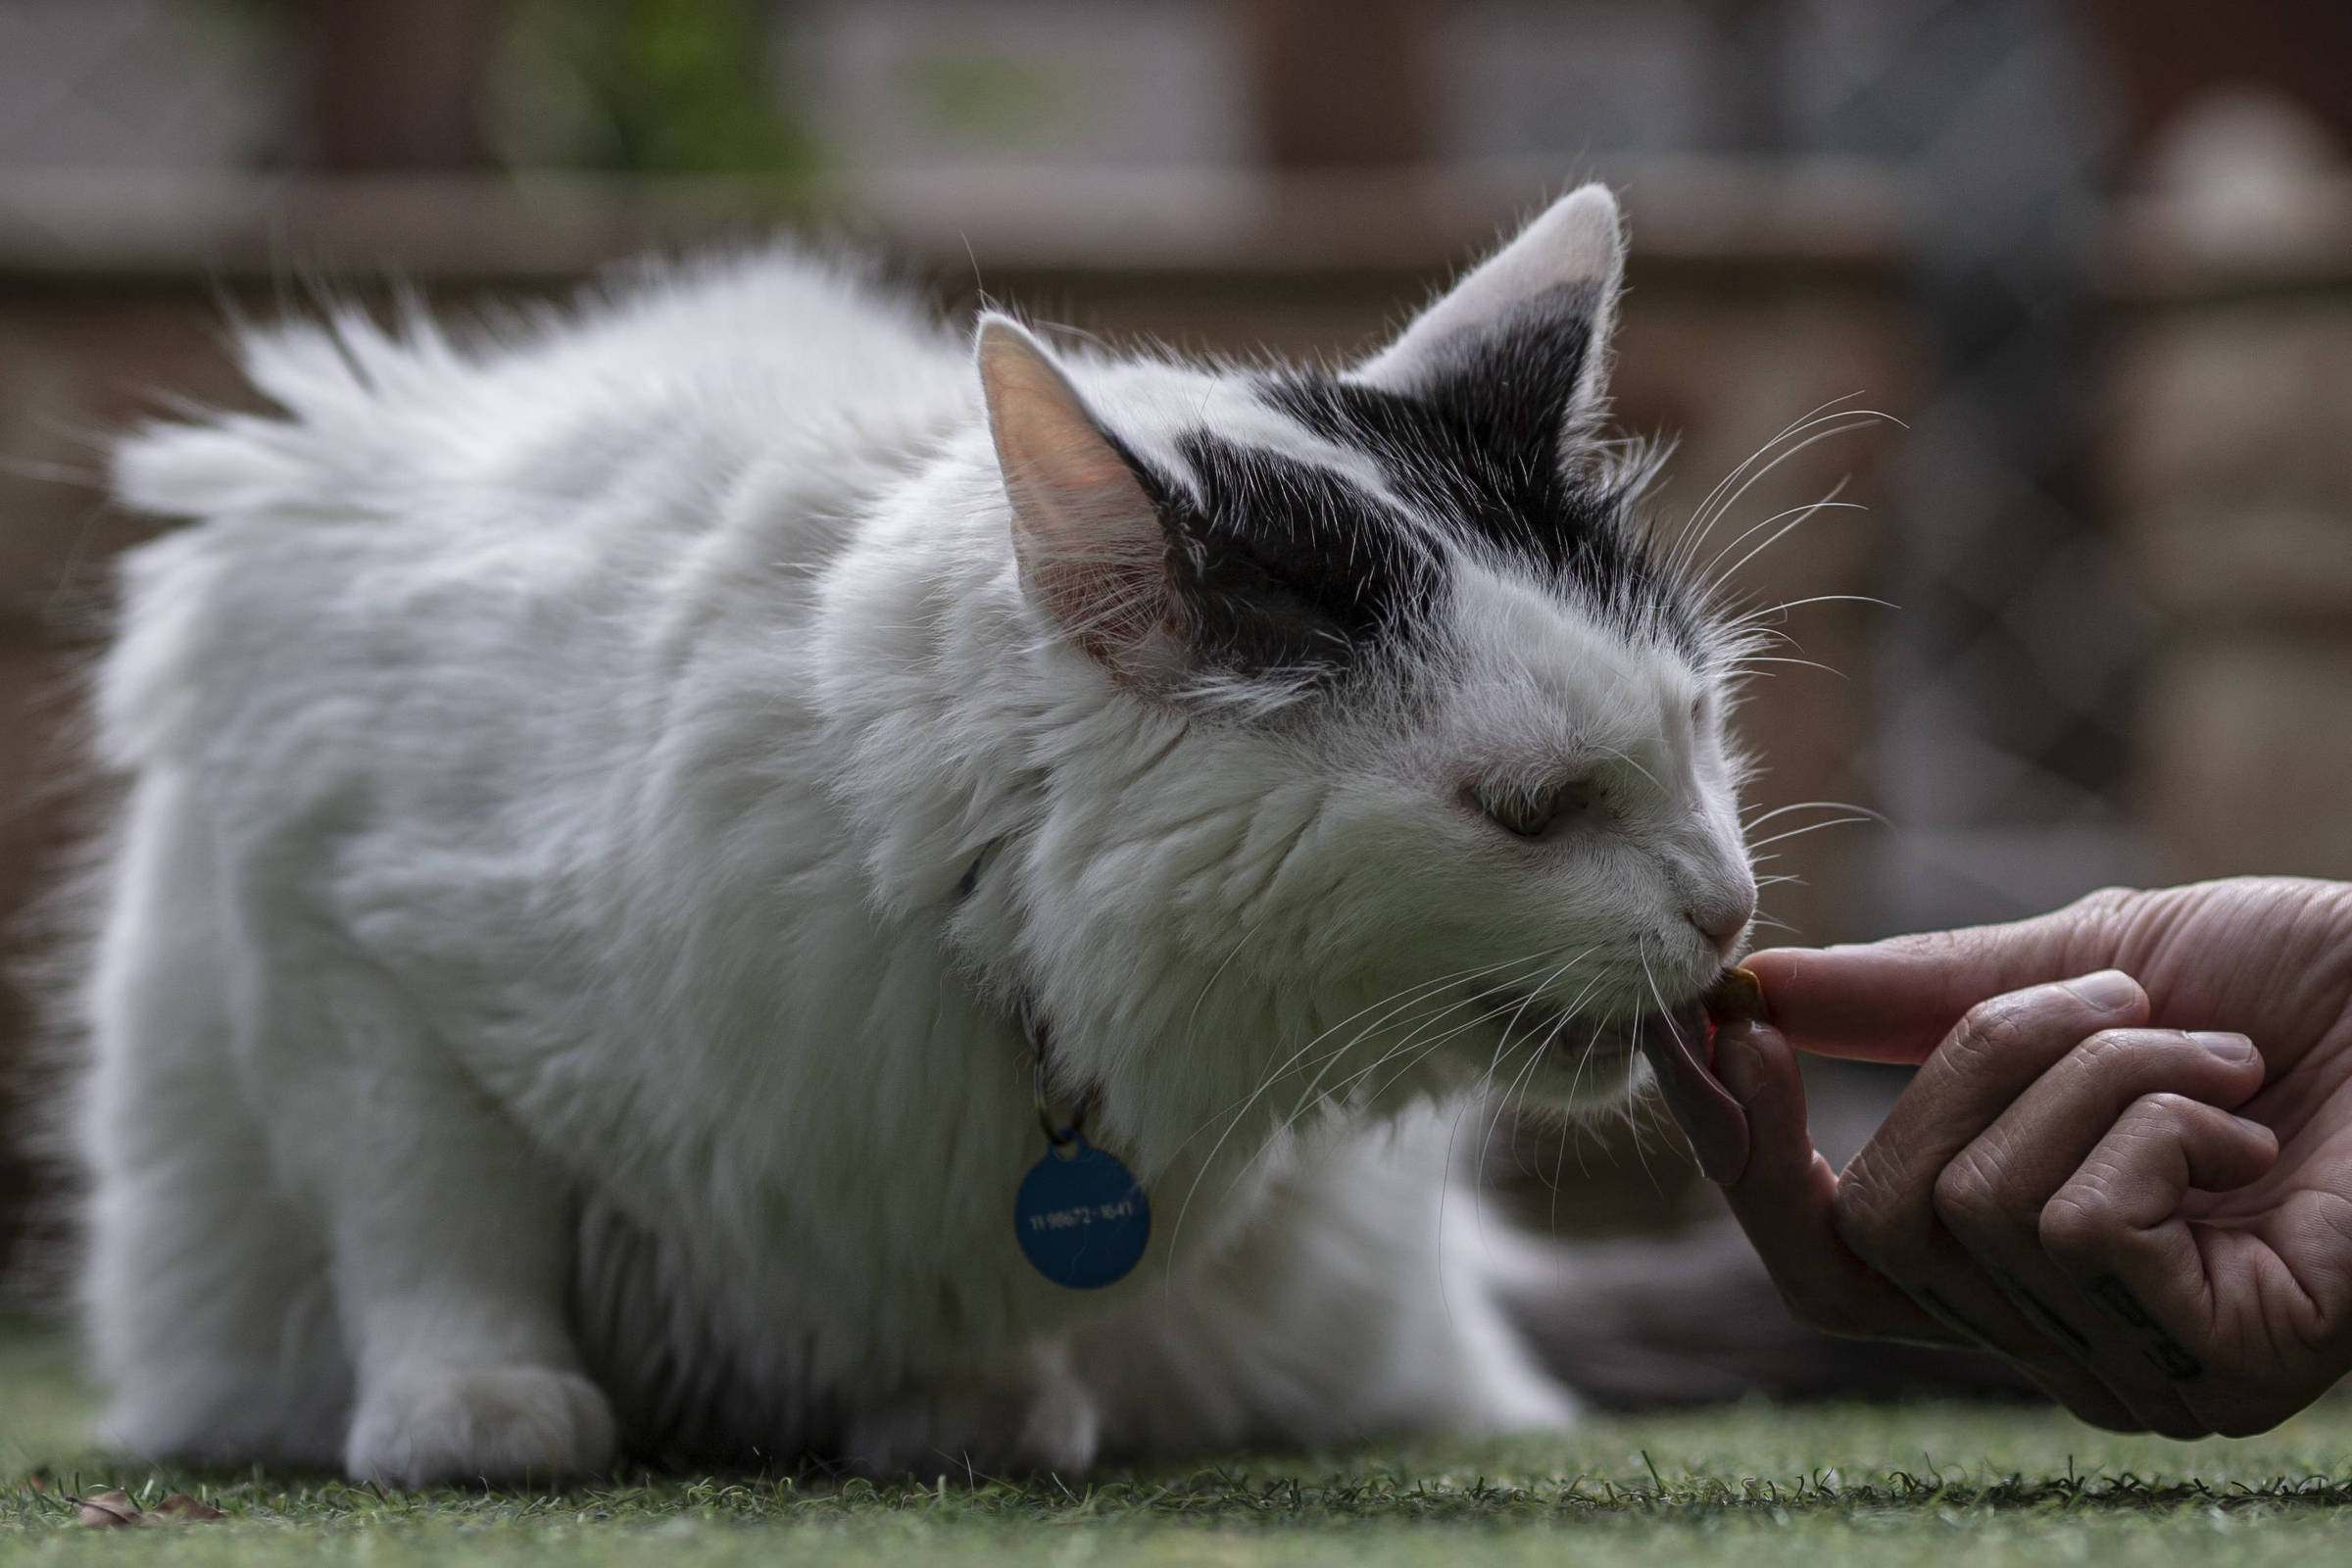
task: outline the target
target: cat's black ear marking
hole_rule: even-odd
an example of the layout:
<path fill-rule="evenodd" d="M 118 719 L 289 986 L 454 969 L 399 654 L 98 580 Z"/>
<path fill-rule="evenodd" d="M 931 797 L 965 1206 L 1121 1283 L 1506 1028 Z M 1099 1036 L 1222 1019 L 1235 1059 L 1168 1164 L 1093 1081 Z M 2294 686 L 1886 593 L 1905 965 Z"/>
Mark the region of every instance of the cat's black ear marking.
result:
<path fill-rule="evenodd" d="M 1595 421 L 1604 392 L 1608 340 L 1624 268 L 1625 244 L 1618 205 L 1606 186 L 1591 183 L 1562 198 L 1527 224 L 1508 245 L 1475 269 L 1422 313 L 1391 343 L 1348 377 L 1364 385 L 1464 407 L 1481 424 L 1522 426 L 1540 450 L 1555 448 L 1561 435 Z"/>
<path fill-rule="evenodd" d="M 1197 481 L 1191 492 L 1167 488 L 1156 495 L 1170 536 L 1169 568 L 1193 660 L 1215 670 L 1273 680 L 1286 688 L 1328 687 L 1409 642 L 1438 592 L 1436 564 L 1381 503 L 1337 474 L 1267 450 L 1231 444 L 1204 433 L 1184 438 L 1179 447 Z"/>
<path fill-rule="evenodd" d="M 1126 456 L 1093 419 L 1079 395 L 1033 336 L 1009 318 L 993 313 L 980 320 L 975 351 L 993 437 L 1013 514 L 1013 544 L 1023 580 L 1039 603 L 1081 649 L 1129 685 L 1156 685 L 1169 675 L 1182 651 L 1173 630 L 1166 541 L 1157 510 Z"/>
<path fill-rule="evenodd" d="M 1428 562 L 1363 493 L 1333 475 L 1271 452 L 1228 444 L 1203 431 L 1179 443 L 1195 485 L 1179 486 L 1142 462 L 1093 418 L 1078 393 L 1032 335 L 1006 318 L 991 315 L 981 321 L 976 352 L 992 431 L 1012 511 L 1013 545 L 1025 585 L 1075 645 L 1138 694 L 1166 698 L 1205 671 L 1323 686 L 1359 664 L 1411 618 L 1411 608 L 1432 596 Z"/>

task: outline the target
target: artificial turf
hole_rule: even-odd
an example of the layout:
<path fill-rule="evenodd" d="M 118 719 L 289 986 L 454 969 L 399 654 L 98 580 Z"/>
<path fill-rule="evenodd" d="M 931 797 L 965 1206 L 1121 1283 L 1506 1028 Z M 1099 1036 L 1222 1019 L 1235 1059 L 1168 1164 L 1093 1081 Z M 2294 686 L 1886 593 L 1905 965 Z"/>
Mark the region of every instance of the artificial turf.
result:
<path fill-rule="evenodd" d="M 89 1401 L 59 1335 L 21 1323 L 0 1325 L 0 1562 L 312 1563 L 1038 1564 L 1346 1564 L 1360 1568 L 1462 1562 L 1557 1565 L 1935 1563 L 1943 1568 L 2076 1561 L 2230 1568 L 2239 1564 L 2335 1561 L 2352 1554 L 2352 1402 L 2331 1400 L 2262 1439 L 2183 1445 L 2097 1433 L 2052 1410 L 1945 1404 L 1780 1408 L 1758 1404 L 1595 1421 L 1567 1436 L 1319 1453 L 1226 1456 L 1204 1463 L 1062 1482 L 1050 1478 L 929 1487 L 821 1478 L 642 1476 L 557 1492 L 381 1492 L 310 1475 L 188 1473 L 124 1462 L 86 1446 Z M 78 1525 L 71 1499 L 111 1485 L 148 1501 L 184 1490 L 225 1510 L 222 1522 L 105 1531 Z"/>

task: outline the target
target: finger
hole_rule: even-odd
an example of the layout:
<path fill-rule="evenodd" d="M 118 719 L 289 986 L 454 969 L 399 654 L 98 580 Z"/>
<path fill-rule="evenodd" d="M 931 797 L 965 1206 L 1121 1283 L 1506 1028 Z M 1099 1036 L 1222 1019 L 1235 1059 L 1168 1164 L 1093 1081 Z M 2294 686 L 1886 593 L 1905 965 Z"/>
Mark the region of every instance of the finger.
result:
<path fill-rule="evenodd" d="M 1974 1004 L 1988 997 L 2060 980 L 2116 960 L 2108 931 L 2121 923 L 2080 906 L 2024 921 L 1894 938 L 1877 943 L 1813 950 L 1767 950 L 1742 959 L 1769 998 L 1774 1020 L 1796 1050 L 1860 1059 L 1913 1062 L 1926 1058 Z"/>
<path fill-rule="evenodd" d="M 2147 999 L 2131 978 L 2112 970 L 1994 997 L 1972 1007 L 1911 1081 L 1877 1133 L 1857 1155 L 1844 1176 L 1853 1221 L 1865 1226 L 1872 1242 L 1897 1252 L 1939 1230 L 1933 1206 L 1935 1183 L 1951 1160 L 1996 1121 L 2032 1085 L 2087 1038 L 2108 1030 L 2137 1026 L 2146 1018 Z M 1864 1258 L 1877 1264 L 1872 1246 L 1857 1246 Z"/>
<path fill-rule="evenodd" d="M 1837 1236 L 1832 1217 L 1837 1177 L 1811 1143 L 1806 1119 L 1804 1088 L 1793 1052 L 1769 1024 L 1742 1021 L 1724 1024 L 1713 1039 L 1717 1076 L 1742 1104 L 1750 1127 L 1750 1155 L 1740 1178 L 1723 1189 L 1730 1206 L 1765 1264 L 1785 1303 L 1798 1321 L 1821 1332 L 1946 1345 L 1973 1343 L 1936 1321 L 1889 1282 L 1871 1271 Z"/>
<path fill-rule="evenodd" d="M 2230 1191 L 2258 1179 L 2276 1164 L 2278 1145 L 2269 1128 L 2182 1096 L 2159 1093 L 2138 1100 L 2123 1114 L 2075 1174 L 2042 1207 L 2036 1234 L 2046 1252 L 2143 1358 L 2176 1384 L 2196 1381 L 2205 1369 L 2198 1346 L 2208 1343 L 2221 1306 L 2216 1293 L 2254 1286 L 2252 1269 L 2243 1280 L 2221 1281 L 2210 1274 L 2180 1201 L 2191 1190 Z"/>
<path fill-rule="evenodd" d="M 1935 1190 L 1938 1213 L 1947 1228 L 1973 1246 L 1978 1237 L 2012 1250 L 2040 1250 L 2036 1227 L 2042 1206 L 2082 1165 L 2128 1107 L 2151 1093 L 2171 1092 L 2230 1110 L 2258 1093 L 2265 1079 L 2264 1060 L 2242 1034 L 2138 1029 L 2104 1029 L 2082 1040 L 2015 1098 L 1985 1130 L 1945 1164 Z"/>
<path fill-rule="evenodd" d="M 2141 1030 L 2105 1030 L 2082 1042 L 2030 1088 L 1943 1169 L 1935 1186 L 1935 1206 L 1941 1223 L 2016 1309 L 2156 1430 L 2175 1437 L 2200 1436 L 2207 1430 L 2175 1387 L 2134 1347 L 2107 1330 L 2099 1310 L 2081 1294 L 2073 1277 L 2051 1260 L 2038 1236 L 2042 1206 L 2103 1140 L 2126 1110 L 2146 1095 L 2169 1089 L 2222 1104 L 2238 1104 L 2260 1089 L 2262 1061 L 2244 1036 Z"/>
<path fill-rule="evenodd" d="M 1988 1128 L 2017 1097 L 2087 1036 L 2142 1021 L 2147 999 L 2128 976 L 2106 971 L 2062 984 L 2044 985 L 1991 999 L 1971 1008 L 1919 1073 L 1839 1182 L 1833 1217 L 1838 1234 L 1863 1261 L 1903 1288 L 1929 1311 L 2015 1361 L 2070 1409 L 2100 1425 L 2136 1428 L 2148 1424 L 2011 1298 L 1945 1228 L 1936 1206 L 1936 1186 L 1946 1166 Z"/>

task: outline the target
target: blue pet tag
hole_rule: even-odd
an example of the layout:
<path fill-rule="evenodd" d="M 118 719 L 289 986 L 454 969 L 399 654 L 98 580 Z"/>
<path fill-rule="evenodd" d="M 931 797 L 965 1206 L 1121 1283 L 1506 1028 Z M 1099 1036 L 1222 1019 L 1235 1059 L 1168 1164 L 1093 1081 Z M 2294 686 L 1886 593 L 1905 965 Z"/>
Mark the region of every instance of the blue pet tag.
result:
<path fill-rule="evenodd" d="M 1069 1289 L 1091 1289 L 1106 1286 L 1128 1275 L 1147 1250 L 1151 1224 L 1149 1203 L 1137 1180 L 1117 1157 L 1090 1146 L 1073 1130 L 1062 1148 L 1050 1150 L 1027 1173 L 1018 1190 L 1014 1209 L 1015 1236 L 1025 1256 L 1044 1278 Z"/>

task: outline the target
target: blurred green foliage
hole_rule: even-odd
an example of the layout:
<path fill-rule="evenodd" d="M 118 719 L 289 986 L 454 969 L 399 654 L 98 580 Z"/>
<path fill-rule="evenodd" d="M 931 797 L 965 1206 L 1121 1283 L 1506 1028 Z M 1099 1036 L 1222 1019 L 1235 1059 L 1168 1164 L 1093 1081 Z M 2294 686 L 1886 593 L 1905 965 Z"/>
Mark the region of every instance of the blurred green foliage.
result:
<path fill-rule="evenodd" d="M 916 55 L 902 66 L 900 84 L 911 106 L 931 129 L 963 142 L 996 148 L 1044 148 L 1083 132 L 1088 121 L 1083 79 L 1061 63 L 1010 54 L 945 50 Z"/>
<path fill-rule="evenodd" d="M 497 142 L 510 163 L 527 167 L 563 167 L 633 173 L 806 176 L 816 165 L 811 140 L 787 111 L 778 80 L 776 7 L 761 0 L 523 0 L 514 21 L 493 125 Z"/>

